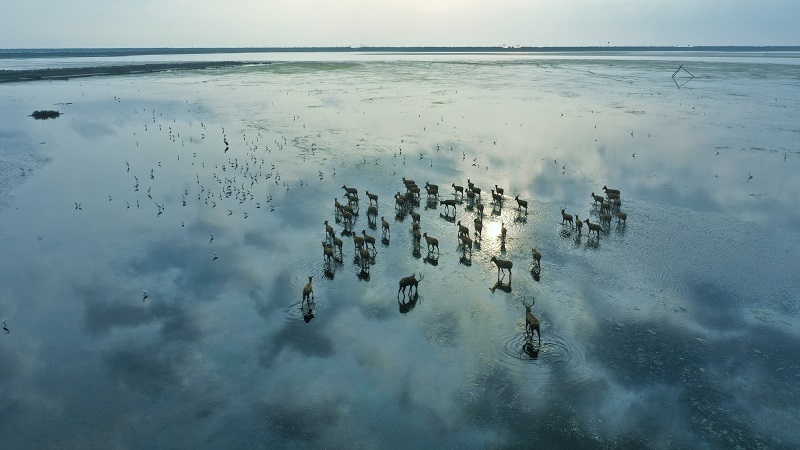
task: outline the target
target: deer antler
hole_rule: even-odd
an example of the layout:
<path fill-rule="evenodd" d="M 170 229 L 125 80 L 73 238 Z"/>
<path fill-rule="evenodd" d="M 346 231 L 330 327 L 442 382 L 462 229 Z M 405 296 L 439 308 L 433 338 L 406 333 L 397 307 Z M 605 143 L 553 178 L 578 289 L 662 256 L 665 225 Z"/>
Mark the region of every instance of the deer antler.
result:
<path fill-rule="evenodd" d="M 418 281 L 424 280 L 423 279 L 424 277 L 422 273 L 420 273 L 420 277 Z"/>

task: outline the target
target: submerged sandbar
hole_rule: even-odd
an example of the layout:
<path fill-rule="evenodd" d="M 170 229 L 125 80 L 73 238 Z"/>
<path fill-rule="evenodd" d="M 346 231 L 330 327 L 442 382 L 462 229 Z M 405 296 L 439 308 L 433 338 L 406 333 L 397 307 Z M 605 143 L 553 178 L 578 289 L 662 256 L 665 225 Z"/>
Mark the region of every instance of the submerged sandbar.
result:
<path fill-rule="evenodd" d="M 59 68 L 53 68 L 30 70 L 0 70 L 0 83 L 42 80 L 60 80 L 72 78 L 112 75 L 121 75 L 149 73 L 177 70 L 194 70 L 241 66 L 255 63 L 249 62 L 226 61 L 222 62 L 178 62 L 162 63 L 132 64 L 112 66 L 106 66 Z"/>

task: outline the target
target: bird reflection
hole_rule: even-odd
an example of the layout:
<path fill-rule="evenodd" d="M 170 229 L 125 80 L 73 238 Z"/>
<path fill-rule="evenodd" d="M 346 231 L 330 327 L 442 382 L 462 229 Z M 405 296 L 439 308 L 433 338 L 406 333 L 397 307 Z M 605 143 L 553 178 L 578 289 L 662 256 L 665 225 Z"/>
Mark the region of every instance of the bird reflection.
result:
<path fill-rule="evenodd" d="M 3 322 L 3 329 L 6 333 L 10 333 L 10 331 L 7 326 L 6 321 L 6 319 L 4 319 Z"/>

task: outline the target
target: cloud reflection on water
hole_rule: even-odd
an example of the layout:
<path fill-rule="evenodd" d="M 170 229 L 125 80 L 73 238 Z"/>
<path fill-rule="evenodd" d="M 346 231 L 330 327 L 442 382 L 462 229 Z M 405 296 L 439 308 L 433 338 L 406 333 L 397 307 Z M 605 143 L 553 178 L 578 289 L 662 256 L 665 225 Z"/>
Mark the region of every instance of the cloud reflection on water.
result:
<path fill-rule="evenodd" d="M 228 75 L 181 73 L 117 79 L 84 80 L 79 88 L 97 98 L 109 91 L 125 100 L 73 111 L 78 124 L 54 123 L 49 134 L 73 125 L 84 130 L 53 141 L 52 179 L 32 178 L 19 190 L 18 210 L 0 211 L 14 238 L 3 241 L 4 255 L 28 254 L 21 262 L 3 259 L 1 305 L 13 329 L 1 350 L 7 414 L 0 424 L 12 447 L 53 444 L 46 435 L 25 432 L 28 423 L 59 424 L 52 439 L 68 446 L 96 442 L 124 445 L 227 446 L 523 446 L 527 445 L 649 447 L 768 445 L 797 442 L 796 332 L 798 279 L 792 268 L 800 243 L 789 227 L 797 213 L 786 209 L 795 182 L 776 154 L 731 148 L 716 157 L 714 145 L 742 138 L 736 111 L 722 111 L 727 102 L 773 111 L 750 98 L 730 100 L 725 88 L 697 82 L 677 92 L 655 74 L 661 64 L 576 61 L 540 66 L 533 64 L 302 64 L 241 69 Z M 483 189 L 485 232 L 468 266 L 460 263 L 455 224 L 421 207 L 423 230 L 440 239 L 441 250 L 435 265 L 413 257 L 409 219 L 395 220 L 391 202 L 403 176 L 442 185 L 463 184 L 468 177 Z M 342 197 L 342 183 L 377 193 L 392 230 L 389 246 L 377 246 L 369 281 L 358 280 L 351 238 L 344 238 L 344 259 L 326 280 L 321 245 L 327 219 L 341 236 L 342 225 L 333 220 L 333 197 Z M 560 209 L 596 220 L 589 193 L 605 184 L 623 189 L 623 207 L 631 217 L 624 228 L 613 224 L 595 240 L 559 225 Z M 520 299 L 535 297 L 544 345 L 536 362 L 512 355 L 525 318 Z M 395 296 L 398 278 L 423 272 L 418 305 L 402 315 Z M 314 276 L 316 319 L 306 324 L 296 312 L 307 276 Z M 511 292 L 489 290 L 497 280 L 493 254 L 515 261 Z M 787 144 L 787 134 L 762 123 L 742 126 L 773 149 Z M 496 184 L 506 189 L 506 204 L 492 216 L 489 190 Z M 221 197 L 221 183 L 255 194 L 255 201 Z M 530 277 L 530 249 L 536 246 L 543 256 L 540 280 Z M 735 177 L 758 166 L 771 173 L 748 182 Z M 530 211 L 520 221 L 512 198 L 528 199 Z M 461 204 L 456 218 L 470 225 L 476 214 Z M 777 75 L 763 82 L 797 96 Z M 366 228 L 364 199 L 353 231 Z M 504 252 L 497 236 L 503 221 L 509 230 Z M 262 176 L 251 185 L 241 165 Z M 79 87 L 61 81 L 60 96 Z M 224 154 L 222 127 L 232 149 Z M 132 192 L 134 174 L 143 186 Z M 71 209 L 78 197 L 85 209 Z M 124 207 L 140 200 L 142 209 Z"/>

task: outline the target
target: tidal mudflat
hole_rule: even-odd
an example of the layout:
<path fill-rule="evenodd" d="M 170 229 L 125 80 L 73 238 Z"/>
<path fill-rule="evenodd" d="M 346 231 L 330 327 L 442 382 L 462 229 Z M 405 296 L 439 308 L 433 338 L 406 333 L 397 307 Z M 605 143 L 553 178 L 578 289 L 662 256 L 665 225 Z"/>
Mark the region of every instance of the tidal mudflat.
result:
<path fill-rule="evenodd" d="M 0 426 L 5 447 L 478 447 L 501 446 L 698 448 L 790 448 L 800 445 L 800 320 L 796 192 L 800 189 L 800 89 L 794 64 L 690 58 L 682 62 L 696 78 L 672 80 L 677 62 L 641 59 L 434 57 L 416 59 L 298 61 L 214 69 L 6 84 L 0 89 L 0 278 L 0 314 L 10 331 L 0 336 Z M 406 191 L 402 178 L 439 185 L 437 202 L 419 201 L 420 231 L 439 240 L 439 252 L 416 251 L 409 211 L 397 212 L 394 195 Z M 606 186 L 620 190 L 625 225 L 614 219 L 594 238 L 563 223 L 561 211 L 596 222 L 600 211 L 591 198 Z M 377 237 L 367 277 L 333 204 L 345 201 L 343 186 L 358 188 L 359 198 L 352 233 Z M 480 240 L 474 234 L 475 207 L 465 199 L 451 214 L 438 201 L 456 198 L 452 185 L 467 186 L 467 179 L 480 189 L 484 212 Z M 535 360 L 524 351 L 525 307 L 536 297 L 531 311 L 541 322 L 541 348 Z M 326 220 L 344 242 L 341 261 L 327 263 L 323 253 Z M 398 303 L 398 280 L 411 274 L 422 275 L 414 305 Z M 314 320 L 303 321 L 300 295 L 313 276 Z M 460 245 L 457 222 L 467 225 L 475 242 L 470 256 Z M 377 221 L 370 226 L 366 190 L 378 196 Z M 36 121 L 28 115 L 44 108 L 62 112 L 56 120 Z M 492 256 L 515 264 L 500 279 Z M 532 248 L 541 253 L 541 272 L 532 274 Z M 492 204 L 491 189 L 504 189 L 502 206 Z M 381 215 L 391 232 L 382 240 Z M 528 202 L 518 209 L 515 196 Z"/>

